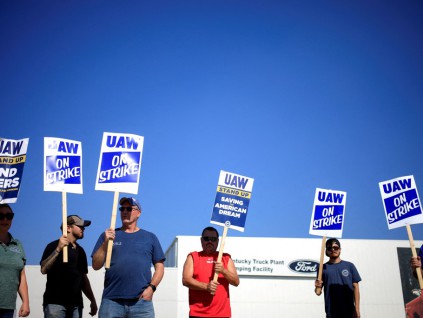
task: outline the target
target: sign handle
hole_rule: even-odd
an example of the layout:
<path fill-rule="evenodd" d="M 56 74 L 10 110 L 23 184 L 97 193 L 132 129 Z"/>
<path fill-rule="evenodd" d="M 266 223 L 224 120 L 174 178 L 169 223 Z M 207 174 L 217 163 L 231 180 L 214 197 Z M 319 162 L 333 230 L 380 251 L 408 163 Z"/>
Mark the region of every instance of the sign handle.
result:
<path fill-rule="evenodd" d="M 318 278 L 317 278 L 320 282 L 322 279 L 323 269 L 323 265 L 325 249 L 326 240 L 326 236 L 325 234 L 322 238 L 321 252 L 320 257 L 319 269 L 318 274 Z M 322 288 L 316 288 L 315 291 L 316 295 L 320 296 L 322 292 Z"/>
<path fill-rule="evenodd" d="M 62 233 L 64 237 L 67 237 L 67 204 L 66 193 L 64 190 L 62 193 Z M 64 246 L 62 252 L 63 250 L 63 262 L 66 263 L 68 262 L 68 246 Z"/>
<path fill-rule="evenodd" d="M 411 228 L 409 224 L 406 224 L 406 227 L 409 239 L 412 255 L 413 257 L 417 257 L 417 255 L 413 238 Z M 423 288 L 423 282 L 421 270 L 416 270 L 416 272 L 419 284 L 421 291 Z"/>
<path fill-rule="evenodd" d="M 114 193 L 114 198 L 112 212 L 111 223 L 110 227 L 111 229 L 115 229 L 116 221 L 117 208 L 119 193 L 120 192 L 116 191 Z M 108 269 L 110 268 L 111 259 L 112 255 L 113 241 L 112 239 L 109 239 L 107 249 L 106 261 L 105 268 Z"/>
<path fill-rule="evenodd" d="M 225 243 L 226 238 L 229 226 L 225 226 L 224 229 L 221 242 L 220 243 L 220 247 L 218 256 L 217 261 L 217 262 L 221 262 L 222 257 L 224 249 Z M 216 272 L 215 271 L 213 281 L 216 282 L 217 282 L 218 278 L 218 273 Z"/>

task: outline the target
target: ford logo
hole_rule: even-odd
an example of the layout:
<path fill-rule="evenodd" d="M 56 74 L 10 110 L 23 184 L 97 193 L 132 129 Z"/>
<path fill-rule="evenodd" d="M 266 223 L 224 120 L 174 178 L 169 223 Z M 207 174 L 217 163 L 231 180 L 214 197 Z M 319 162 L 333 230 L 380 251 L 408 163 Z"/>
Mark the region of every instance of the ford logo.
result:
<path fill-rule="evenodd" d="M 319 263 L 311 260 L 296 260 L 292 262 L 289 265 L 290 270 L 294 271 L 295 272 L 304 274 L 313 273 L 317 273 Z"/>

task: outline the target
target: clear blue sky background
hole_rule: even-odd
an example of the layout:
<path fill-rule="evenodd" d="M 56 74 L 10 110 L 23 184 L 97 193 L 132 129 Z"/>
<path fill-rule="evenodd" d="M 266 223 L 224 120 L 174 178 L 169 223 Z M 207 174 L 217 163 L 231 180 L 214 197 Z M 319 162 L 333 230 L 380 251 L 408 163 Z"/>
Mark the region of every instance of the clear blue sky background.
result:
<path fill-rule="evenodd" d="M 0 73 L 1 137 L 13 139 L 30 138 L 27 161 L 18 202 L 13 206 L 16 213 L 11 232 L 24 243 L 29 264 L 38 264 L 46 244 L 60 236 L 62 198 L 60 192 L 43 192 L 43 136 L 80 140 L 83 145 L 84 195 L 68 194 L 68 214 L 76 213 L 93 222 L 81 244 L 90 255 L 97 238 L 110 224 L 114 193 L 94 190 L 103 131 L 138 134 L 145 138 L 139 195 L 144 209 L 139 226 L 157 234 L 165 251 L 177 235 L 199 235 L 202 228 L 209 225 L 220 169 L 256 178 L 244 233 L 230 230 L 228 236 L 277 237 L 313 237 L 308 232 L 316 187 L 346 191 L 348 195 L 343 238 L 362 239 L 408 239 L 405 228 L 388 230 L 377 182 L 413 174 L 419 189 L 423 189 L 423 149 L 420 141 L 423 135 L 423 1 L 214 1 L 19 1 L 5 0 L 0 2 Z M 412 227 L 415 240 L 423 240 L 423 224 Z"/>

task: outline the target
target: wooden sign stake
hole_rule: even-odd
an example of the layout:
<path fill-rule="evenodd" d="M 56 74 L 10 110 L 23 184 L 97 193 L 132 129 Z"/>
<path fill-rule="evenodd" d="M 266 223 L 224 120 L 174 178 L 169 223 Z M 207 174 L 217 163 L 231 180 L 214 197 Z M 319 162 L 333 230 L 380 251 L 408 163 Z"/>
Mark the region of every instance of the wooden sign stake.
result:
<path fill-rule="evenodd" d="M 62 194 L 62 230 L 63 236 L 67 237 L 67 207 L 66 192 L 63 191 Z M 62 252 L 63 250 L 63 262 L 66 263 L 68 262 L 68 246 L 64 246 Z"/>
<path fill-rule="evenodd" d="M 111 223 L 110 227 L 111 229 L 115 229 L 116 221 L 117 209 L 119 193 L 120 192 L 116 191 L 114 193 L 114 198 L 112 212 Z M 110 268 L 111 258 L 112 257 L 113 241 L 112 239 L 109 239 L 107 249 L 106 261 L 105 268 L 108 269 Z"/>
<path fill-rule="evenodd" d="M 323 268 L 323 264 L 325 252 L 326 236 L 323 236 L 322 239 L 321 251 L 319 269 L 318 274 L 318 278 L 316 278 L 320 281 L 322 280 Z M 320 296 L 322 292 L 322 288 L 316 288 L 315 291 L 316 295 Z"/>

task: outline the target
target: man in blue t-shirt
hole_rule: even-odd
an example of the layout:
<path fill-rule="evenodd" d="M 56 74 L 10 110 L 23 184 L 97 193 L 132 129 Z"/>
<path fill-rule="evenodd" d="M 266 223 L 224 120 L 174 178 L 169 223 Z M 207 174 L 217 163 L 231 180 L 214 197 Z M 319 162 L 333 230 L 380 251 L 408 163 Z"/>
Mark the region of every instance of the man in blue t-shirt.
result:
<path fill-rule="evenodd" d="M 415 271 L 419 268 L 423 276 L 423 266 L 421 261 L 423 257 L 423 244 L 420 248 L 419 255 L 416 257 L 412 257 L 410 261 L 410 263 L 413 273 L 414 277 L 417 278 L 417 271 Z"/>
<path fill-rule="evenodd" d="M 326 241 L 326 254 L 329 258 L 329 261 L 323 265 L 323 273 L 322 280 L 315 280 L 315 288 L 323 288 L 324 293 L 326 317 L 335 318 L 343 318 L 360 317 L 360 302 L 359 283 L 362 279 L 353 263 L 341 260 L 340 256 L 341 252 L 341 246 L 339 240 L 332 238 Z"/>
<path fill-rule="evenodd" d="M 154 318 L 154 310 L 152 300 L 153 294 L 163 277 L 164 273 L 164 263 L 165 257 L 159 241 L 154 234 L 138 227 L 137 222 L 141 214 L 141 206 L 135 198 L 123 197 L 120 201 L 120 213 L 122 225 L 119 229 L 108 229 L 101 234 L 92 252 L 92 266 L 95 271 L 101 269 L 106 261 L 107 248 L 109 240 L 113 240 L 113 247 L 110 268 L 106 270 L 103 294 L 99 312 L 99 318 L 123 317 L 133 317 Z M 151 273 L 151 267 L 152 263 L 155 270 L 152 277 Z"/>

